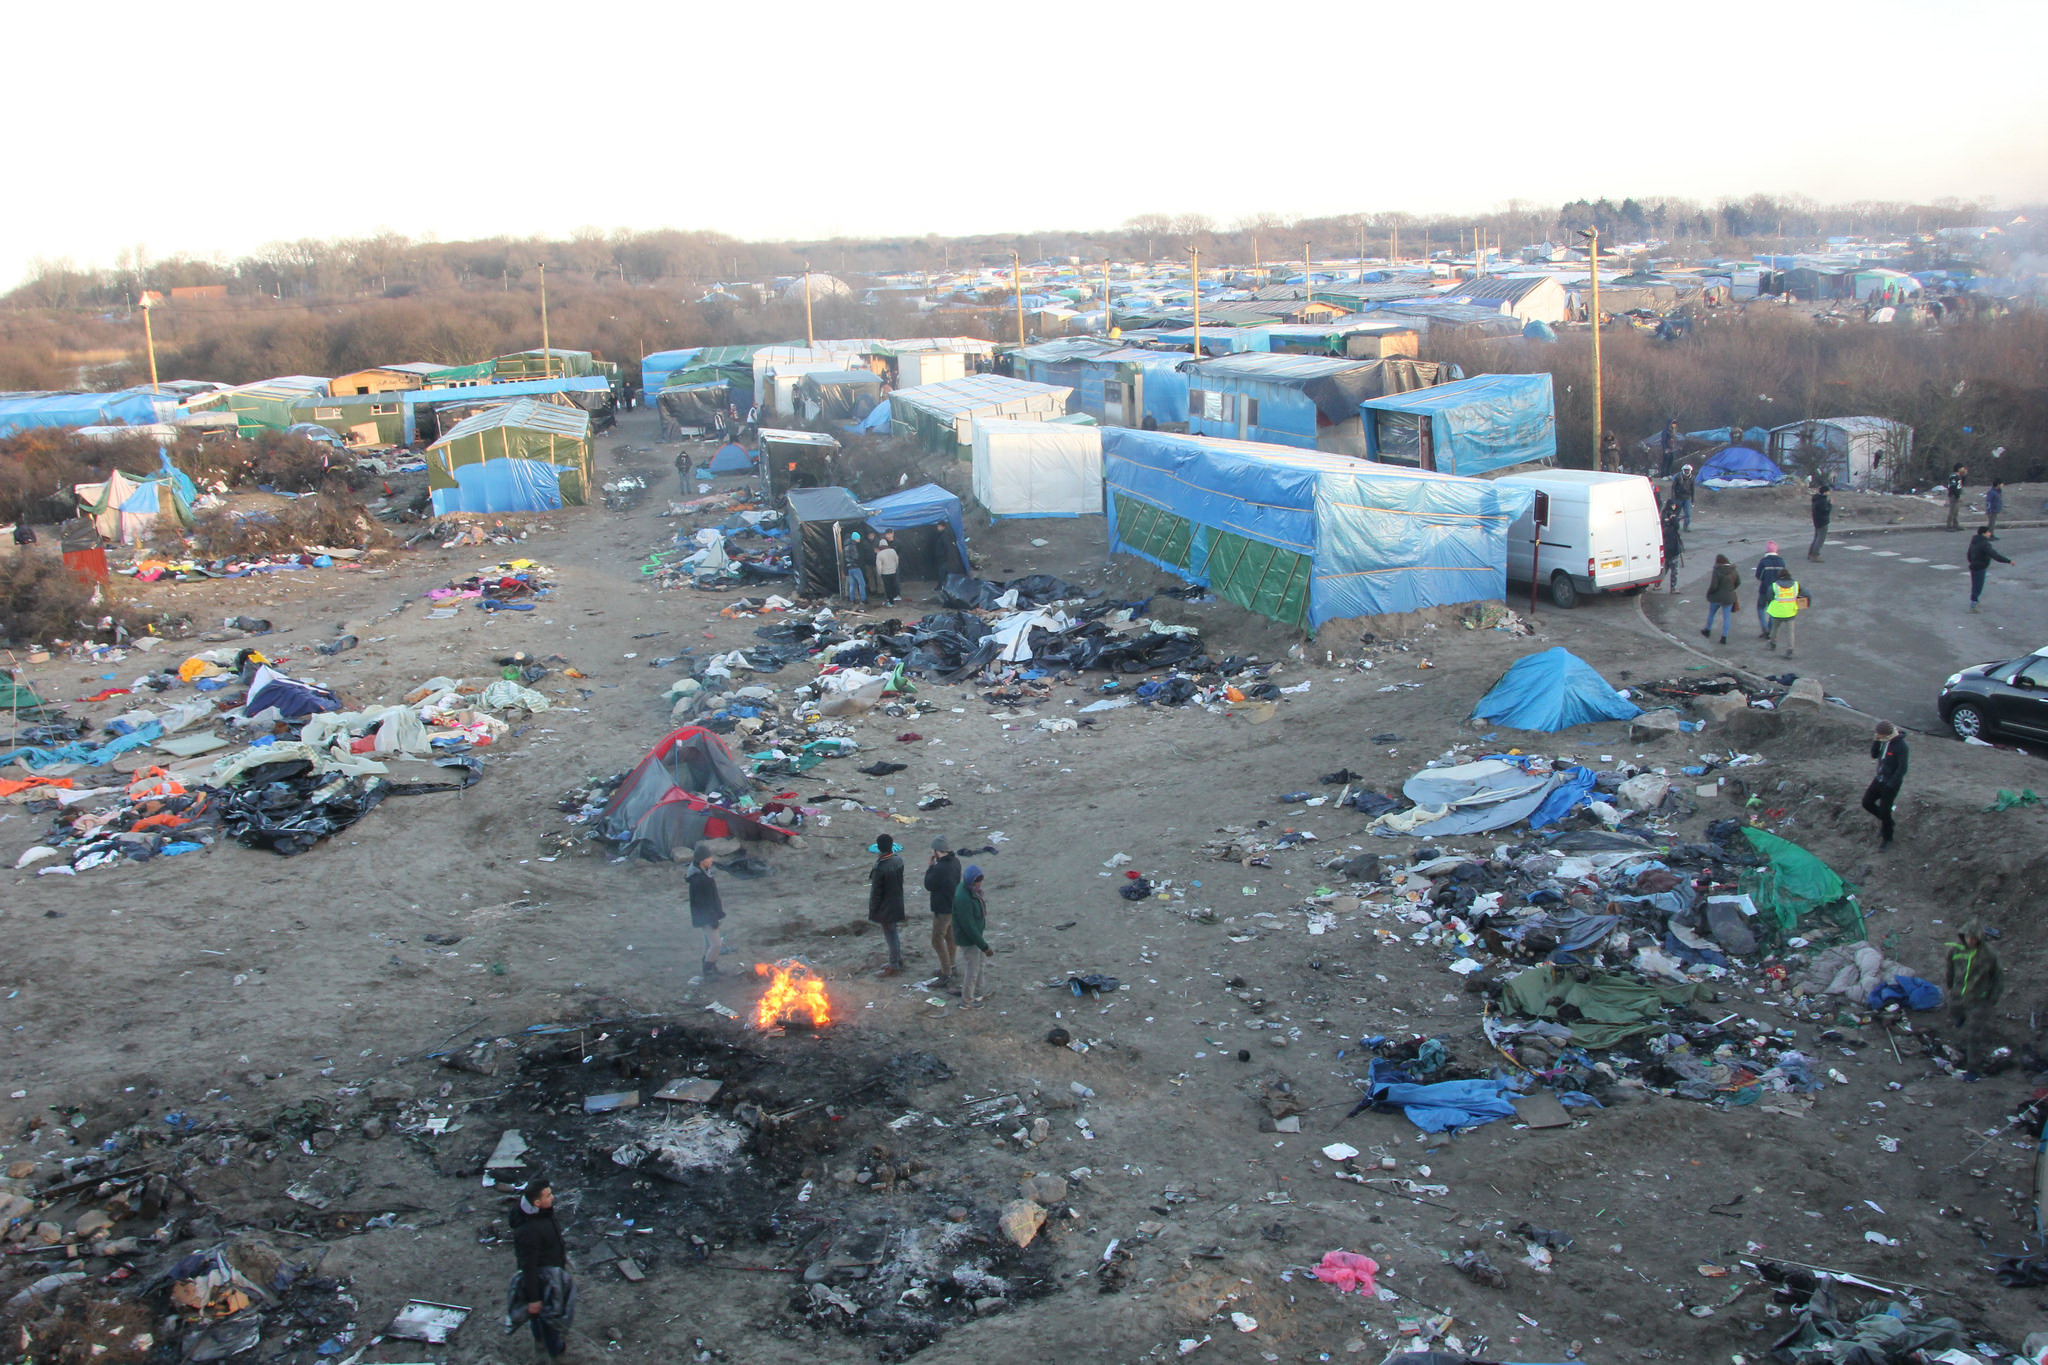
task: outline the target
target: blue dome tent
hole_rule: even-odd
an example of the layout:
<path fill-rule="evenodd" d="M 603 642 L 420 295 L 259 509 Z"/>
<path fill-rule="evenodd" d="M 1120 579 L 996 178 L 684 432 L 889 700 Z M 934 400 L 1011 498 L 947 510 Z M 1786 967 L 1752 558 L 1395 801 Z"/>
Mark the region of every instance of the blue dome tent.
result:
<path fill-rule="evenodd" d="M 1550 732 L 1605 720 L 1628 720 L 1642 713 L 1639 708 L 1616 692 L 1592 667 L 1561 646 L 1517 660 L 1473 709 L 1473 718 L 1517 729 Z"/>

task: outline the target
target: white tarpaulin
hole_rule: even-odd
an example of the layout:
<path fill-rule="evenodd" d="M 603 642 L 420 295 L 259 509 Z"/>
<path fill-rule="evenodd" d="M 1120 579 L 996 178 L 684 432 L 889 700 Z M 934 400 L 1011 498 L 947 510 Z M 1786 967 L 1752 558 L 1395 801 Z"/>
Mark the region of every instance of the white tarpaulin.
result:
<path fill-rule="evenodd" d="M 976 418 L 973 430 L 972 488 L 975 499 L 994 517 L 1039 517 L 1101 514 L 1103 510 L 1101 433 L 1098 428 L 1078 425 Z"/>

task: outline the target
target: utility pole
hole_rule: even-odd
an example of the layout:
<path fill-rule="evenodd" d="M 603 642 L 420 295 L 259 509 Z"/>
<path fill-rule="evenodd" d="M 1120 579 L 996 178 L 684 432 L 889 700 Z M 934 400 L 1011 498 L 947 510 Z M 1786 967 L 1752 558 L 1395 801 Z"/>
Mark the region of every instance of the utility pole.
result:
<path fill-rule="evenodd" d="M 552 378 L 552 355 L 549 334 L 545 285 L 545 262 L 538 264 L 541 319 L 543 339 L 544 378 Z"/>
<path fill-rule="evenodd" d="M 1191 261 L 1191 288 L 1193 307 L 1193 357 L 1198 360 L 1202 357 L 1201 342 L 1200 297 L 1199 252 L 1197 248 L 1190 247 Z"/>
<path fill-rule="evenodd" d="M 1013 295 L 1015 303 L 1018 347 L 1022 348 L 1026 343 L 1021 275 L 1021 260 L 1017 251 L 1013 250 Z"/>
<path fill-rule="evenodd" d="M 811 266 L 807 260 L 803 278 L 806 319 L 806 329 L 807 347 L 815 347 L 811 285 Z"/>
<path fill-rule="evenodd" d="M 1397 224 L 1392 227 L 1389 258 L 1389 263 L 1392 264 L 1398 261 L 1399 257 L 1398 243 L 1399 239 L 1399 230 Z"/>
<path fill-rule="evenodd" d="M 1595 472 L 1603 469 L 1601 449 L 1604 434 L 1602 395 L 1601 315 L 1599 297 L 1599 261 L 1600 255 L 1599 232 L 1597 227 L 1585 233 L 1590 242 L 1592 349 L 1593 436 Z"/>
<path fill-rule="evenodd" d="M 145 334 L 152 393 L 159 393 L 157 361 L 154 352 L 151 316 L 152 302 L 145 291 L 140 303 L 144 313 Z"/>
<path fill-rule="evenodd" d="M 1252 239 L 1254 262 L 1254 275 L 1263 281 L 1263 274 L 1260 262 L 1260 252 L 1258 235 L 1253 234 Z"/>
<path fill-rule="evenodd" d="M 1111 336 L 1115 332 L 1110 306 L 1110 262 L 1105 260 L 1102 267 L 1103 275 L 1103 302 L 1105 318 L 1105 338 Z"/>
<path fill-rule="evenodd" d="M 1311 243 L 1304 242 L 1304 282 L 1306 289 L 1306 303 L 1313 303 L 1313 278 L 1310 260 L 1311 254 Z"/>

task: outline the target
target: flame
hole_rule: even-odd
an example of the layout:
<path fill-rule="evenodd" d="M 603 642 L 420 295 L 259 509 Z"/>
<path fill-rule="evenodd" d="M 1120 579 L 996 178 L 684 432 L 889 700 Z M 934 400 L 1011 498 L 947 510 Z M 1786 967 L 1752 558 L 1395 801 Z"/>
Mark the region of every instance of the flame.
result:
<path fill-rule="evenodd" d="M 823 1027 L 832 1022 L 830 1004 L 822 979 L 803 963 L 785 959 L 773 965 L 756 964 L 755 970 L 758 975 L 769 978 L 769 985 L 757 1004 L 753 1020 L 756 1027 L 767 1029 L 791 1020 L 800 1015 L 808 1016 L 812 1027 Z"/>

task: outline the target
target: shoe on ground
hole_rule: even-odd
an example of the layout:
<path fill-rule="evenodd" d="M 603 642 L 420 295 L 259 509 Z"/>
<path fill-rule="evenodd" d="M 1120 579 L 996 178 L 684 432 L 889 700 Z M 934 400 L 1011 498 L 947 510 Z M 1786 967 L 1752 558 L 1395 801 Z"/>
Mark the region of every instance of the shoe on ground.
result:
<path fill-rule="evenodd" d="M 1789 660 L 1796 657 L 1794 650 L 1788 648 L 1784 653 L 1783 657 Z"/>
<path fill-rule="evenodd" d="M 878 972 L 878 976 L 884 978 L 889 978 L 897 976 L 901 974 L 902 970 L 901 966 L 890 966 L 882 969 Z"/>
<path fill-rule="evenodd" d="M 1699 633 L 1702 638 L 1710 638 L 1710 631 L 1706 629 L 1702 629 Z"/>
<path fill-rule="evenodd" d="M 1775 652 L 1776 649 L 1775 640 L 1769 637 L 1765 637 L 1767 648 Z"/>
<path fill-rule="evenodd" d="M 1968 611 L 1972 613 L 1980 613 L 1980 605 L 1974 602 L 1969 605 Z"/>
<path fill-rule="evenodd" d="M 1719 643 L 1725 646 L 1728 642 L 1727 636 L 1725 635 L 1719 637 Z"/>

